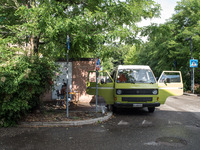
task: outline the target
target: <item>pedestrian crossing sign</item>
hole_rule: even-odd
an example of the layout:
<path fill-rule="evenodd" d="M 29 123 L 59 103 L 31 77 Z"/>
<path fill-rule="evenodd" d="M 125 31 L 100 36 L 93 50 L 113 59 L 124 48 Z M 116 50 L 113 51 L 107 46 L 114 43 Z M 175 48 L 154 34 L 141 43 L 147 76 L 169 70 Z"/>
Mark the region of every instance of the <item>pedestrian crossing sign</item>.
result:
<path fill-rule="evenodd" d="M 190 59 L 190 67 L 193 68 L 197 68 L 198 66 L 198 60 L 194 59 Z"/>

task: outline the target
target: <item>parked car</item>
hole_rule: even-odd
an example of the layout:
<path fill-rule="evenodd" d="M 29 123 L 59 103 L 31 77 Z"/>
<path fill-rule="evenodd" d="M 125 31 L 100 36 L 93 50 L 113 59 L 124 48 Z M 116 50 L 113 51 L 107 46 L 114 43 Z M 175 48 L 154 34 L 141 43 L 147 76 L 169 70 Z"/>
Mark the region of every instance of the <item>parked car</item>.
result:
<path fill-rule="evenodd" d="M 147 107 L 149 112 L 154 112 L 155 108 L 161 106 L 159 105 L 164 104 L 168 96 L 177 96 L 183 94 L 183 87 L 182 76 L 180 71 L 163 71 L 160 77 L 157 81 L 150 67 L 142 65 L 119 65 L 112 75 L 105 71 L 100 71 L 98 75 L 97 81 L 98 89 L 98 95 L 103 97 L 109 109 L 114 110 L 119 107 L 129 107 L 138 108 Z M 87 81 L 87 93 L 91 95 L 96 95 L 96 71 L 89 71 Z"/>

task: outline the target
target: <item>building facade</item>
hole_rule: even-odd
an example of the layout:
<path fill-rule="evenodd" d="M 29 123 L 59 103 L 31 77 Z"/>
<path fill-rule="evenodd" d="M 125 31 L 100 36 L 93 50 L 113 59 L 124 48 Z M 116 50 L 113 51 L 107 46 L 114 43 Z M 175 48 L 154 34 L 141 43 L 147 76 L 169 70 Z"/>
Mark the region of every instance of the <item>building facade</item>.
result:
<path fill-rule="evenodd" d="M 91 95 L 86 94 L 86 88 L 88 71 L 95 71 L 96 69 L 95 59 L 91 58 L 81 58 L 83 59 L 75 60 L 73 59 L 69 61 L 68 68 L 68 86 L 69 84 L 70 91 L 75 91 L 79 93 L 79 101 L 84 101 L 86 102 L 91 101 L 92 97 Z M 61 88 L 64 82 L 66 83 L 67 75 L 67 62 L 65 61 L 59 61 L 57 62 L 60 66 L 60 71 L 59 78 L 55 81 L 54 86 L 54 88 L 50 91 L 46 93 L 45 94 L 42 99 L 45 101 L 53 100 L 57 99 L 57 95 L 56 90 L 61 90 Z"/>

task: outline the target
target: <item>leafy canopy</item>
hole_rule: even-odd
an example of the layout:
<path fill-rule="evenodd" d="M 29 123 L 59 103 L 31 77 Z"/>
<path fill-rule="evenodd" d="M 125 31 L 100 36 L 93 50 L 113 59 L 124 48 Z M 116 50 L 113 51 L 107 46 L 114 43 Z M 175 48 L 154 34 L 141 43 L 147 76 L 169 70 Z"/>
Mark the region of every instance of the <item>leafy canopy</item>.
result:
<path fill-rule="evenodd" d="M 169 21 L 163 24 L 157 25 L 158 24 L 153 24 L 144 28 L 142 34 L 144 36 L 148 36 L 148 42 L 144 43 L 142 47 L 137 49 L 136 55 L 131 56 L 136 59 L 132 59 L 132 64 L 138 64 L 149 65 L 153 69 L 157 76 L 159 76 L 163 70 L 178 70 L 182 71 L 183 79 L 185 86 L 185 90 L 190 89 L 190 80 L 191 76 L 190 73 L 191 69 L 189 67 L 189 61 L 191 58 L 191 41 L 186 41 L 185 38 L 192 38 L 192 49 L 193 53 L 192 54 L 194 59 L 200 59 L 200 44 L 199 46 L 200 40 L 200 11 L 199 13 L 200 5 L 200 0 L 183 0 L 178 2 L 176 8 L 175 7 L 176 12 Z M 200 83 L 199 77 L 200 73 L 198 68 L 195 72 L 195 82 Z"/>
<path fill-rule="evenodd" d="M 11 39 L 9 40 L 20 45 L 23 47 L 29 45 L 31 46 L 27 49 L 32 53 L 41 53 L 45 56 L 58 57 L 62 57 L 66 54 L 67 42 L 67 35 L 69 35 L 71 43 L 70 48 L 71 49 L 70 54 L 71 57 L 80 57 L 84 56 L 88 53 L 96 54 L 103 42 L 111 43 L 117 39 L 126 44 L 133 44 L 138 30 L 136 23 L 140 21 L 143 18 L 151 18 L 159 15 L 159 5 L 155 4 L 153 0 L 125 0 L 121 1 L 111 0 L 75 0 L 71 1 L 67 0 L 32 0 L 28 1 L 18 0 L 2 0 L 0 3 L 0 9 L 1 19 L 6 18 L 0 22 L 1 30 L 0 28 L 1 37 Z"/>

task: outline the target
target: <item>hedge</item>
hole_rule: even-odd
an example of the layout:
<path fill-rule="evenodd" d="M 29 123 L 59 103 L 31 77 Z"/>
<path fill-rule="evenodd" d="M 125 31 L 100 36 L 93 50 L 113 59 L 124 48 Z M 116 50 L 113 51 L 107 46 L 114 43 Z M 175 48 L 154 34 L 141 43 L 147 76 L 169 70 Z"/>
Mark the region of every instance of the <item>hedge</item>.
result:
<path fill-rule="evenodd" d="M 48 58 L 40 58 L 37 56 L 32 56 L 16 55 L 11 58 L 4 61 L 0 62 L 0 126 L 2 127 L 15 126 L 21 118 L 30 111 L 36 107 L 37 107 L 40 101 L 40 96 L 51 87 L 55 77 L 56 65 L 53 61 Z"/>

